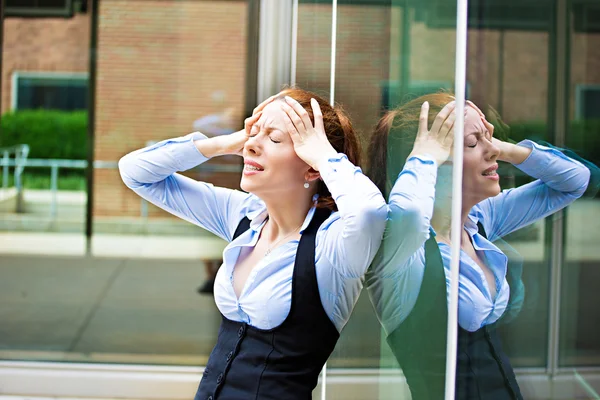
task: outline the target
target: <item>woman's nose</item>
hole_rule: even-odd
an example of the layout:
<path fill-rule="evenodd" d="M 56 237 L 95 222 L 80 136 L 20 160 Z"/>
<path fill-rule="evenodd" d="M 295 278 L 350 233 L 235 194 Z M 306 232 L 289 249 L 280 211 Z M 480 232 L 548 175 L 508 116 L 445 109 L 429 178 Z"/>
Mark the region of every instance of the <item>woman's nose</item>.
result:
<path fill-rule="evenodd" d="M 492 141 L 490 141 L 488 146 L 488 150 L 487 153 L 489 159 L 495 159 L 499 156 L 500 152 L 500 148 Z"/>
<path fill-rule="evenodd" d="M 260 148 L 260 139 L 257 137 L 259 136 L 257 132 L 252 132 L 252 136 L 248 137 L 244 145 L 244 150 L 249 153 L 253 154 L 257 154 L 259 152 Z"/>

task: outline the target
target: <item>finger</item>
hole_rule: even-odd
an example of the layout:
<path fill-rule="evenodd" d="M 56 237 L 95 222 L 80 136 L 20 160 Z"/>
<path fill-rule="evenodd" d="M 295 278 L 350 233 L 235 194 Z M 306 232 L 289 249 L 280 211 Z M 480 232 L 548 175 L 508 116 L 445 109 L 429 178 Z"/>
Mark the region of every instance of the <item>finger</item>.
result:
<path fill-rule="evenodd" d="M 443 123 L 439 131 L 438 137 L 442 140 L 446 142 L 448 135 L 453 135 L 455 119 L 456 119 L 456 114 L 454 110 Z"/>
<path fill-rule="evenodd" d="M 262 111 L 258 113 L 245 119 L 244 124 L 247 133 L 249 134 L 251 130 L 253 130 L 256 124 L 260 118 L 262 114 Z"/>
<path fill-rule="evenodd" d="M 434 121 L 431 130 L 434 134 L 437 134 L 442 126 L 444 122 L 452 112 L 454 110 L 456 103 L 455 101 L 451 101 L 439 112 Z"/>
<path fill-rule="evenodd" d="M 289 117 L 290 116 L 284 116 L 284 124 L 286 125 L 286 129 L 289 134 L 292 141 L 294 145 L 295 145 L 302 142 L 302 138 L 298 132 L 293 122 Z"/>
<path fill-rule="evenodd" d="M 306 129 L 312 128 L 313 126 L 308 113 L 296 100 L 288 96 L 285 96 L 285 100 L 294 110 L 301 119 Z"/>
<path fill-rule="evenodd" d="M 494 125 L 489 122 L 484 118 L 482 118 L 482 121 L 487 130 L 490 132 L 490 136 L 493 136 L 494 130 Z"/>
<path fill-rule="evenodd" d="M 320 132 L 325 133 L 324 126 L 323 117 L 322 112 L 318 103 L 316 99 L 312 98 L 311 99 L 311 107 L 312 107 L 315 124 L 315 128 Z"/>
<path fill-rule="evenodd" d="M 429 104 L 426 100 L 422 105 L 419 120 L 419 134 L 423 134 L 427 132 L 428 130 L 428 122 Z"/>
<path fill-rule="evenodd" d="M 272 102 L 276 97 L 276 95 L 273 95 L 265 100 L 256 107 L 253 111 L 253 115 L 263 110 L 265 106 Z"/>
<path fill-rule="evenodd" d="M 294 129 L 300 136 L 304 136 L 306 132 L 305 125 L 300 117 L 293 108 L 286 103 L 282 101 L 281 106 L 283 110 L 287 115 L 291 121 L 294 127 Z"/>

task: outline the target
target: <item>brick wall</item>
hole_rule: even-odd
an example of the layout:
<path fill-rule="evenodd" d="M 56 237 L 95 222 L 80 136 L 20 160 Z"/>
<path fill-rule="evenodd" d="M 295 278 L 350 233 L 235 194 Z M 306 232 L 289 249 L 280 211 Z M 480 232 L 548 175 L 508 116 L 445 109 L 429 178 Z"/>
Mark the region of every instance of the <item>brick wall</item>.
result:
<path fill-rule="evenodd" d="M 9 17 L 5 18 L 3 35 L 1 91 L 2 99 L 2 113 L 10 111 L 12 86 L 11 79 L 14 72 L 82 72 L 87 73 L 89 68 L 89 53 L 90 19 L 89 14 L 78 14 L 72 18 L 21 18 Z"/>
<path fill-rule="evenodd" d="M 95 158 L 102 160 L 117 160 L 126 153 L 144 146 L 148 140 L 157 141 L 191 132 L 193 121 L 202 116 L 221 111 L 224 106 L 213 98 L 216 91 L 234 109 L 241 126 L 245 95 L 247 9 L 244 1 L 219 1 L 103 0 L 100 4 L 100 18 L 98 30 L 98 59 Z M 116 171 L 95 169 L 95 193 L 94 212 L 95 216 L 120 215 L 139 216 L 139 198 L 123 186 Z M 204 176 L 226 186 L 237 187 L 239 178 L 229 173 L 225 180 L 212 176 Z M 156 207 L 150 207 L 150 215 L 160 215 Z"/>

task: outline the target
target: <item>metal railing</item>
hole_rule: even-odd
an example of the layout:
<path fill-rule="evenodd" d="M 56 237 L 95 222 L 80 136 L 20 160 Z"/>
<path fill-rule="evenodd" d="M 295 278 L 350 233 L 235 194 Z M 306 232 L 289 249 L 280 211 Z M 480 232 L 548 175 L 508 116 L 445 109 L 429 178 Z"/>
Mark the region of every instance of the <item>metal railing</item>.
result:
<path fill-rule="evenodd" d="M 23 197 L 22 174 L 26 164 L 30 148 L 27 144 L 21 144 L 13 146 L 0 148 L 2 155 L 1 163 L 2 167 L 2 175 L 3 179 L 2 184 L 3 191 L 7 191 L 9 182 L 9 170 L 10 166 L 14 167 L 14 184 L 16 189 L 17 195 L 16 212 L 23 212 Z M 9 157 L 14 154 L 14 159 Z"/>
<path fill-rule="evenodd" d="M 0 148 L 0 153 L 4 154 L 0 161 L 3 171 L 2 187 L 8 190 L 10 168 L 14 166 L 14 180 L 17 191 L 17 212 L 24 212 L 22 176 L 25 167 L 42 168 L 50 168 L 50 185 L 51 195 L 50 216 L 54 218 L 57 214 L 57 207 L 58 203 L 57 198 L 59 169 L 85 169 L 89 166 L 87 160 L 57 159 L 28 159 L 29 149 L 29 145 L 18 145 L 13 147 Z M 203 164 L 192 169 L 192 171 L 213 172 L 223 172 L 240 173 L 242 170 L 241 166 L 229 164 Z M 118 169 L 118 161 L 111 161 L 95 160 L 92 165 L 96 169 Z M 147 200 L 141 199 L 140 216 L 146 219 L 148 212 Z M 12 153 L 16 156 L 13 158 L 9 157 Z"/>

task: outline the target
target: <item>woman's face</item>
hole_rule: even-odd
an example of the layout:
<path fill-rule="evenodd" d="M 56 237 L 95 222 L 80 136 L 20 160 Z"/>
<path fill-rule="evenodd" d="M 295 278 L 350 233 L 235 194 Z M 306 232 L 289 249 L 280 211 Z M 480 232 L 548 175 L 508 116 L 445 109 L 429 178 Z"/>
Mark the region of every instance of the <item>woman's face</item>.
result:
<path fill-rule="evenodd" d="M 296 155 L 292 141 L 285 124 L 285 118 L 289 118 L 281 107 L 281 100 L 276 100 L 265 107 L 260 118 L 254 125 L 252 132 L 243 149 L 244 167 L 240 185 L 243 190 L 254 194 L 262 198 L 277 193 L 306 190 L 303 186 L 310 167 Z"/>
<path fill-rule="evenodd" d="M 495 196 L 500 193 L 499 176 L 496 172 L 498 165 L 496 161 L 500 151 L 498 147 L 493 143 L 491 134 L 485 126 L 478 111 L 467 105 L 464 130 L 463 186 L 463 199 L 475 204 L 487 198 Z"/>

